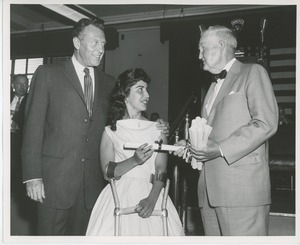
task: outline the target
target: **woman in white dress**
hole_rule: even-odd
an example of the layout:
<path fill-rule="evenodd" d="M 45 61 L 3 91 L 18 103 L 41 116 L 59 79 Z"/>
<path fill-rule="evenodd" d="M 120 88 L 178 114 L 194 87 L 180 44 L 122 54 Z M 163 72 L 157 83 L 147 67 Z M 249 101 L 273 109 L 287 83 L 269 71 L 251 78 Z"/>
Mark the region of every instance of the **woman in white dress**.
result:
<path fill-rule="evenodd" d="M 157 122 L 153 122 L 146 119 L 142 114 L 146 111 L 149 98 L 147 90 L 150 80 L 146 73 L 141 69 L 132 69 L 124 71 L 119 77 L 112 94 L 112 103 L 109 112 L 109 126 L 106 127 L 102 137 L 100 148 L 101 164 L 105 179 L 116 178 L 116 186 L 121 208 L 136 206 L 136 214 L 122 215 L 120 224 L 122 236 L 163 236 L 163 229 L 161 217 L 157 216 L 151 216 L 154 209 L 160 209 L 163 196 L 163 182 L 167 176 L 166 172 L 167 166 L 167 153 L 157 152 L 149 144 L 161 139 L 166 143 L 166 137 L 156 127 Z M 98 236 L 103 235 L 114 236 L 114 201 L 110 185 L 107 185 L 100 194 L 93 209 L 86 234 L 90 236 Z M 177 211 L 169 197 L 167 202 L 168 216 L 168 234 L 172 236 L 184 235 L 181 223 Z M 140 147 L 135 150 L 129 150 L 122 148 L 126 142 L 131 142 L 140 143 Z M 149 181 L 152 174 L 154 177 L 152 183 Z"/>

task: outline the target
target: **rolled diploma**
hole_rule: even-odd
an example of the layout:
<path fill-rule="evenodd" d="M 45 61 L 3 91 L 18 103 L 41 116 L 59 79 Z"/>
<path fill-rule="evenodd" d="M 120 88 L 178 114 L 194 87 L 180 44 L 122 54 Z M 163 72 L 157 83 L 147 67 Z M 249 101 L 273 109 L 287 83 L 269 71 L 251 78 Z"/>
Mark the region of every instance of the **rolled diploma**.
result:
<path fill-rule="evenodd" d="M 189 135 L 190 141 L 193 146 L 197 146 L 197 136 L 196 132 L 197 132 L 195 128 L 189 128 Z"/>
<path fill-rule="evenodd" d="M 172 145 L 162 144 L 161 146 L 161 150 L 164 151 L 176 151 L 180 149 L 182 149 L 186 146 L 176 146 Z M 124 149 L 136 149 L 143 144 L 145 143 L 140 143 L 126 142 L 124 145 Z M 155 143 L 153 144 L 148 143 L 150 144 L 148 145 L 152 145 L 155 150 L 158 150 L 159 146 L 160 145 Z"/>

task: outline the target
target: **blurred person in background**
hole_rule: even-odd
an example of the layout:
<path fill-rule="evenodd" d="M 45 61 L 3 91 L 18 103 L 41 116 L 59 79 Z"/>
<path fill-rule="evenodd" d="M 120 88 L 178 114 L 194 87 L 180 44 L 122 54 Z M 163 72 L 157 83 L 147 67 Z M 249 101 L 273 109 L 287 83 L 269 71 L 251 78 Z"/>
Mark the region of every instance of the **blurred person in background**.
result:
<path fill-rule="evenodd" d="M 11 92 L 10 115 L 10 122 L 11 128 L 10 126 L 11 138 L 11 194 L 24 194 L 25 192 L 24 187 L 22 183 L 22 173 L 21 156 L 22 136 L 22 132 L 23 128 L 25 107 L 28 93 L 28 85 L 29 85 L 27 76 L 22 74 L 18 74 L 13 76 L 11 83 L 11 88 L 12 88 Z"/>

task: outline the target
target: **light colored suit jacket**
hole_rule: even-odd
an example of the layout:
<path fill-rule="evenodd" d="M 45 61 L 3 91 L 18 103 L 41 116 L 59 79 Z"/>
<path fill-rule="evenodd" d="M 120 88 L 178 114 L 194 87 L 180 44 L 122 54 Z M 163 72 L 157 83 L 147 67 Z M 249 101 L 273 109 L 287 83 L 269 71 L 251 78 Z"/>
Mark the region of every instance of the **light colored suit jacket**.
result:
<path fill-rule="evenodd" d="M 270 180 L 268 162 L 268 147 L 267 140 L 276 132 L 278 123 L 278 108 L 273 89 L 268 73 L 261 65 L 255 64 L 244 64 L 236 60 L 228 72 L 223 84 L 208 116 L 206 112 L 205 106 L 209 97 L 213 90 L 214 84 L 212 84 L 207 94 L 202 107 L 202 117 L 207 119 L 207 124 L 213 127 L 210 138 L 218 142 L 224 155 L 224 158 L 220 157 L 206 162 L 200 176 L 198 185 L 199 203 L 199 207 L 203 206 L 204 191 L 206 187 L 211 206 L 215 207 L 220 206 L 255 206 L 267 204 L 271 203 L 270 192 Z"/>
<path fill-rule="evenodd" d="M 101 173 L 99 151 L 100 141 L 107 119 L 107 111 L 109 96 L 114 83 L 114 78 L 95 68 L 95 86 L 93 112 L 90 120 L 84 100 L 84 94 L 74 67 L 71 60 L 63 63 L 39 66 L 32 79 L 25 112 L 24 132 L 22 156 L 23 181 L 42 177 L 44 184 L 46 197 L 43 204 L 53 208 L 69 208 L 74 202 L 81 184 L 85 191 L 85 199 L 87 208 L 92 208 L 100 192 L 105 184 Z"/>

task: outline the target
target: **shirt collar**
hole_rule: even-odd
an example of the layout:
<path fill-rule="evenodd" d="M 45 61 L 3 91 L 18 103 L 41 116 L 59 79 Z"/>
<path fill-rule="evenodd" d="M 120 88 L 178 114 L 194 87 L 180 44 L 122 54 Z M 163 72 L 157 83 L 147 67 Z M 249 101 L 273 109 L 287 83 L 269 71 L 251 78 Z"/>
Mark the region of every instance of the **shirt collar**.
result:
<path fill-rule="evenodd" d="M 223 70 L 224 70 L 224 69 L 228 72 L 233 64 L 236 60 L 236 58 L 234 58 L 230 60 L 226 65 Z"/>
<path fill-rule="evenodd" d="M 73 55 L 71 59 L 75 68 L 75 69 L 78 74 L 83 73 L 84 73 L 83 71 L 85 67 L 79 63 L 74 54 Z M 90 74 L 93 70 L 93 68 L 91 67 L 87 67 L 90 71 Z"/>

